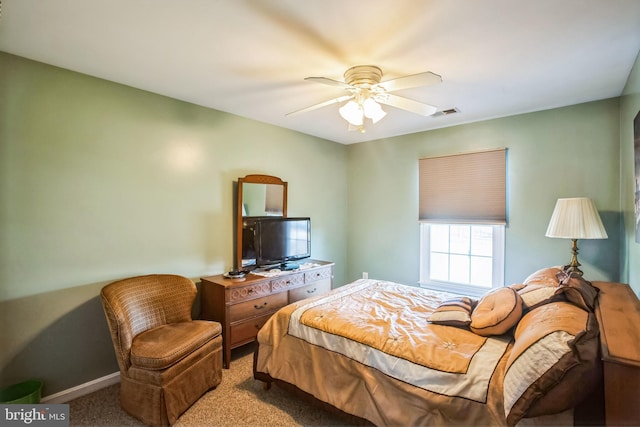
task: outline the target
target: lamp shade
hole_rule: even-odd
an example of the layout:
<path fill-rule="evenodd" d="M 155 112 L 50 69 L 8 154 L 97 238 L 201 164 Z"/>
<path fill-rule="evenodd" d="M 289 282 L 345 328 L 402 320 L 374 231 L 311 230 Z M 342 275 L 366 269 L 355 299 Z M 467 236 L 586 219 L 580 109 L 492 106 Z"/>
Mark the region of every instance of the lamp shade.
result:
<path fill-rule="evenodd" d="M 361 105 L 355 101 L 351 100 L 339 109 L 339 114 L 348 122 L 352 125 L 357 126 L 361 126 L 363 123 L 363 111 Z"/>
<path fill-rule="evenodd" d="M 386 114 L 379 104 L 372 98 L 368 97 L 363 103 L 363 108 L 365 117 L 371 119 L 374 124 L 383 118 Z"/>
<path fill-rule="evenodd" d="M 581 239 L 606 239 L 608 237 L 596 208 L 591 199 L 587 198 L 562 198 L 557 200 L 551 219 L 546 232 L 546 236 L 554 238 Z"/>

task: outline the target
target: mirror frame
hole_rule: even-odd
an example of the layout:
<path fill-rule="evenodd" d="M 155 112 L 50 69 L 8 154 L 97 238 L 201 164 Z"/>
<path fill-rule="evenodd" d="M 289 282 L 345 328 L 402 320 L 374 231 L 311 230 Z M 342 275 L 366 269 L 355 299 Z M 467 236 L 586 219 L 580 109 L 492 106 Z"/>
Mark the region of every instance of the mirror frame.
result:
<path fill-rule="evenodd" d="M 282 185 L 283 189 L 283 202 L 282 217 L 287 217 L 287 182 L 277 177 L 268 175 L 256 174 L 250 174 L 252 175 L 247 175 L 243 178 L 238 178 L 237 189 L 236 222 L 236 251 L 235 270 L 242 270 L 242 253 L 243 231 L 243 184 L 263 184 Z"/>

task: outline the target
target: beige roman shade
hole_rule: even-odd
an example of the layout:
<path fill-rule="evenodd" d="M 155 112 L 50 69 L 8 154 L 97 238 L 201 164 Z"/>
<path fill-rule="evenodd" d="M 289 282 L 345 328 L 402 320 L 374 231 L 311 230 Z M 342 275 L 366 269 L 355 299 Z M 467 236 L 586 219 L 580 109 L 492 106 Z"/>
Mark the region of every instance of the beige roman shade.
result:
<path fill-rule="evenodd" d="M 506 224 L 506 147 L 495 150 L 435 157 L 423 158 L 419 160 L 419 218 L 420 222 L 478 223 Z"/>
<path fill-rule="evenodd" d="M 266 186 L 265 208 L 265 212 L 269 214 L 274 215 L 283 216 L 283 194 L 282 185 L 268 184 Z"/>

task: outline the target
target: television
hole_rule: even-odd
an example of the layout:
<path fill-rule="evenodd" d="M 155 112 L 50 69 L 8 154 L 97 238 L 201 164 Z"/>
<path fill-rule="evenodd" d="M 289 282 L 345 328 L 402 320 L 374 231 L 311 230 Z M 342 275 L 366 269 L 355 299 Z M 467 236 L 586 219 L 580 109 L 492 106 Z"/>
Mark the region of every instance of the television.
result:
<path fill-rule="evenodd" d="M 310 218 L 306 217 L 262 217 L 257 219 L 253 225 L 253 248 L 255 252 L 255 266 L 260 267 L 273 266 L 288 270 L 299 268 L 295 261 L 310 257 L 311 243 L 310 239 L 311 231 Z"/>

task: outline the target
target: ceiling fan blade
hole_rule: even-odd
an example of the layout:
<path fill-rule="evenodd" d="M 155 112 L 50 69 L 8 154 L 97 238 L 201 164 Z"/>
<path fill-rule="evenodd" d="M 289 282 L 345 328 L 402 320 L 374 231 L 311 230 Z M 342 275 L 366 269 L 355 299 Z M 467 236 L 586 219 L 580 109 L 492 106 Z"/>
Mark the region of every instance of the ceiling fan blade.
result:
<path fill-rule="evenodd" d="M 324 77 L 307 77 L 303 80 L 312 81 L 318 83 L 319 83 L 336 87 L 339 87 L 345 89 L 353 89 L 354 87 L 346 83 Z"/>
<path fill-rule="evenodd" d="M 317 104 L 298 110 L 285 114 L 289 116 L 310 111 L 330 105 L 349 100 L 355 97 L 352 95 L 347 95 L 336 98 Z"/>
<path fill-rule="evenodd" d="M 442 82 L 442 77 L 431 72 L 425 72 L 402 77 L 382 82 L 374 86 L 382 88 L 387 91 L 394 91 L 416 87 L 436 84 Z"/>
<path fill-rule="evenodd" d="M 426 116 L 432 115 L 437 111 L 436 107 L 393 94 L 386 93 L 374 96 L 375 100 L 380 103 L 421 115 Z"/>

